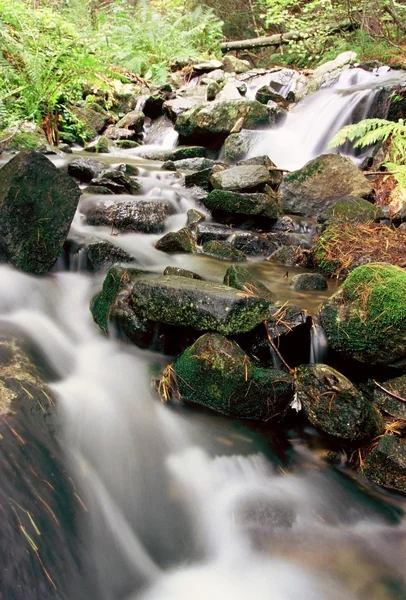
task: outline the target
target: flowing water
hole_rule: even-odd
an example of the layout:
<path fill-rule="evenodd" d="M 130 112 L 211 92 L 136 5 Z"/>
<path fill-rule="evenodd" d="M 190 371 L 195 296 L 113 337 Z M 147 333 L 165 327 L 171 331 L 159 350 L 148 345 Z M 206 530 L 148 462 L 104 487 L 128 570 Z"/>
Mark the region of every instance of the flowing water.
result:
<path fill-rule="evenodd" d="M 404 565 L 406 546 L 403 498 L 377 490 L 338 463 L 333 469 L 321 457 L 330 446 L 310 426 L 246 425 L 200 411 L 160 404 L 151 387 L 151 379 L 170 359 L 125 345 L 111 336 L 108 340 L 93 322 L 88 306 L 91 298 L 101 287 L 103 275 L 83 272 L 79 254 L 70 263 L 70 272 L 61 259 L 52 275 L 37 278 L 0 266 L 0 329 L 20 332 L 29 342 L 57 400 L 58 424 L 56 430 L 69 477 L 75 482 L 74 543 L 81 557 L 76 573 L 68 539 L 52 548 L 56 568 L 71 574 L 57 588 L 31 581 L 31 596 L 9 593 L 7 600 L 60 598 L 71 600 L 247 600 L 335 600 L 386 600 L 406 597 Z M 140 234 L 113 235 L 109 229 L 84 225 L 79 208 L 69 236 L 80 245 L 95 237 L 112 242 L 132 254 L 140 267 L 161 272 L 168 264 L 189 268 L 214 281 L 221 280 L 228 264 L 197 256 L 170 256 L 157 251 L 152 244 L 159 236 Z M 184 225 L 187 208 L 200 207 L 174 174 L 160 172 L 128 150 L 125 161 L 139 166 L 143 198 L 165 198 L 172 202 L 175 212 L 166 225 L 168 232 Z M 250 266 L 284 301 L 288 299 L 313 312 L 323 296 L 292 292 L 284 268 L 265 261 Z M 316 321 L 312 335 L 311 361 L 322 361 L 325 343 Z M 320 125 L 319 142 L 326 133 L 315 96 L 312 120 Z M 110 164 L 123 162 L 123 153 L 102 157 Z M 339 93 L 340 102 L 347 103 L 349 97 Z M 261 154 L 265 149 L 259 144 L 254 153 Z M 285 135 L 294 134 L 286 122 Z M 297 162 L 303 161 L 303 154 L 298 151 Z M 51 569 L 52 581 L 60 580 Z M 303 110 L 310 111 L 311 103 L 306 103 Z M 99 197 L 87 197 L 87 201 L 97 201 Z M 356 87 L 354 95 L 365 93 Z M 59 564 L 56 557 L 66 555 Z"/>

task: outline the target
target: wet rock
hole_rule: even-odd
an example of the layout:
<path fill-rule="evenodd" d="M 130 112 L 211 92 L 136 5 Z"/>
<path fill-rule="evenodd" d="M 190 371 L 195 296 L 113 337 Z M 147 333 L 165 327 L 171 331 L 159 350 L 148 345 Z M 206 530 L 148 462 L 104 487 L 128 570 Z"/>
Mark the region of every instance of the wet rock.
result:
<path fill-rule="evenodd" d="M 221 90 L 221 88 L 220 84 L 216 81 L 210 81 L 207 86 L 206 95 L 206 100 L 209 102 L 214 101 Z"/>
<path fill-rule="evenodd" d="M 103 186 L 95 185 L 90 185 L 83 189 L 82 192 L 83 194 L 94 195 L 113 195 L 113 191 Z"/>
<path fill-rule="evenodd" d="M 139 135 L 134 131 L 130 129 L 124 128 L 120 128 L 114 125 L 110 125 L 104 132 L 104 137 L 110 140 L 116 141 L 123 140 L 132 141 L 136 141 L 139 139 Z"/>
<path fill-rule="evenodd" d="M 86 266 L 89 271 L 95 272 L 107 267 L 110 267 L 118 263 L 136 262 L 132 256 L 122 249 L 107 241 L 99 240 L 90 243 L 86 248 Z"/>
<path fill-rule="evenodd" d="M 100 136 L 96 142 L 89 145 L 84 148 L 85 152 L 98 153 L 109 153 L 110 151 L 109 140 L 104 136 Z"/>
<path fill-rule="evenodd" d="M 302 251 L 300 247 L 296 246 L 284 246 L 277 249 L 269 258 L 270 261 L 282 264 L 286 266 L 295 266 L 302 263 Z"/>
<path fill-rule="evenodd" d="M 72 161 L 68 165 L 67 169 L 69 175 L 77 179 L 82 182 L 86 183 L 90 183 L 91 180 L 96 178 L 105 170 L 105 166 L 102 162 L 96 161 L 86 158 L 81 157 Z"/>
<path fill-rule="evenodd" d="M 193 187 L 197 187 L 206 192 L 212 189 L 211 180 L 211 176 L 214 169 L 211 167 L 197 171 L 187 172 L 184 179 L 185 187 L 189 188 Z"/>
<path fill-rule="evenodd" d="M 265 105 L 270 101 L 274 102 L 286 108 L 289 104 L 283 96 L 278 93 L 269 85 L 265 85 L 258 89 L 255 96 L 255 99 Z"/>
<path fill-rule="evenodd" d="M 199 331 L 216 331 L 225 335 L 229 335 L 250 330 L 263 320 L 268 311 L 268 303 L 262 299 L 254 298 L 242 298 L 238 291 L 223 285 L 173 276 L 162 276 L 156 279 L 145 277 L 137 278 L 131 290 L 131 303 L 135 312 L 145 319 L 167 324 L 193 328 Z"/>
<path fill-rule="evenodd" d="M 241 132 L 235 133 L 230 134 L 226 139 L 224 143 L 224 150 L 225 156 L 228 160 L 233 161 L 237 161 L 245 157 L 248 153 L 250 149 L 253 136 L 252 131 L 243 130 Z"/>
<path fill-rule="evenodd" d="M 322 275 L 318 273 L 302 273 L 294 276 L 291 283 L 293 289 L 298 290 L 303 290 L 318 291 L 327 289 L 327 282 L 326 278 Z"/>
<path fill-rule="evenodd" d="M 249 61 L 243 60 L 240 59 L 231 54 L 227 54 L 229 55 L 224 56 L 222 61 L 224 70 L 225 72 L 230 73 L 242 74 L 250 70 L 251 66 Z"/>
<path fill-rule="evenodd" d="M 261 165 L 267 168 L 269 173 L 269 184 L 275 189 L 277 189 L 282 181 L 282 171 L 278 169 L 271 159 L 266 155 L 259 156 L 253 157 L 249 159 L 240 160 L 237 162 L 237 166 L 244 166 Z"/>
<path fill-rule="evenodd" d="M 396 398 L 395 396 L 399 396 L 401 398 L 406 399 L 406 375 L 405 375 L 386 381 L 381 384 L 384 389 L 388 390 L 389 394 L 381 389 L 382 388 L 376 386 L 374 393 L 374 402 L 379 409 L 389 415 L 398 419 L 406 421 L 406 402 Z"/>
<path fill-rule="evenodd" d="M 376 409 L 346 377 L 331 367 L 321 364 L 303 365 L 296 369 L 295 378 L 295 384 L 296 396 L 310 422 L 324 433 L 337 438 L 351 442 L 363 442 L 371 440 L 382 432 L 384 427 L 382 418 Z"/>
<path fill-rule="evenodd" d="M 196 243 L 189 229 L 185 227 L 176 232 L 169 232 L 156 242 L 155 246 L 158 250 L 169 253 L 192 253 L 196 252 Z"/>
<path fill-rule="evenodd" d="M 38 274 L 47 273 L 59 256 L 68 233 L 80 196 L 80 190 L 73 179 L 60 171 L 43 155 L 33 151 L 22 151 L 0 169 L 0 253 L 5 260 L 22 270 Z"/>
<path fill-rule="evenodd" d="M 110 116 L 106 113 L 97 111 L 91 108 L 83 107 L 71 107 L 70 110 L 79 121 L 85 124 L 85 133 L 86 139 L 92 139 L 102 132 L 110 121 Z"/>
<path fill-rule="evenodd" d="M 128 200 L 103 200 L 96 202 L 82 202 L 81 210 L 86 217 L 87 223 L 91 225 L 102 225 L 110 227 L 114 230 L 121 232 L 132 232 L 159 233 L 164 230 L 165 222 L 168 217 L 172 212 L 172 208 L 169 202 L 161 200 L 153 200 L 147 201 L 134 199 Z"/>
<path fill-rule="evenodd" d="M 269 121 L 269 111 L 265 106 L 256 101 L 241 99 L 234 100 L 217 101 L 197 106 L 197 107 L 183 113 L 179 116 L 175 124 L 175 128 L 182 137 L 186 138 L 217 141 L 219 146 L 224 141 L 225 137 L 231 133 L 239 120 L 241 120 L 241 127 L 248 129 L 254 129 L 266 125 Z"/>
<path fill-rule="evenodd" d="M 196 228 L 196 235 L 198 244 L 202 245 L 205 243 L 213 240 L 218 241 L 226 241 L 234 231 L 230 228 L 213 223 L 199 223 Z"/>
<path fill-rule="evenodd" d="M 292 397 L 292 377 L 281 371 L 256 367 L 236 343 L 214 333 L 207 333 L 201 337 L 177 359 L 173 365 L 176 390 L 183 401 L 201 405 L 226 415 L 242 418 L 256 419 L 266 421 L 283 413 Z"/>
<path fill-rule="evenodd" d="M 356 268 L 350 274 L 336 293 L 322 305 L 319 317 L 331 347 L 339 353 L 370 365 L 383 365 L 401 368 L 406 368 L 406 322 L 405 318 L 406 270 L 382 263 L 372 263 Z"/>
<path fill-rule="evenodd" d="M 181 160 L 205 157 L 206 153 L 206 149 L 201 146 L 182 146 L 184 147 L 179 147 L 172 150 L 167 150 L 150 153 L 146 157 L 152 160 L 171 161 L 175 162 Z"/>
<path fill-rule="evenodd" d="M 224 277 L 223 283 L 228 286 L 241 290 L 248 294 L 263 298 L 274 305 L 277 299 L 274 293 L 269 290 L 264 284 L 247 269 L 239 265 L 233 265 L 228 268 Z"/>
<path fill-rule="evenodd" d="M 245 253 L 245 255 L 253 257 L 268 257 L 272 255 L 277 248 L 277 244 L 261 235 L 250 232 L 244 232 L 242 233 L 235 233 L 230 241 L 233 247 Z"/>
<path fill-rule="evenodd" d="M 133 178 L 121 171 L 104 171 L 102 175 L 96 178 L 91 180 L 91 184 L 93 185 L 106 187 L 116 194 L 127 194 L 134 195 L 140 193 L 140 186 L 137 180 Z"/>
<path fill-rule="evenodd" d="M 370 223 L 378 220 L 384 218 L 384 214 L 382 208 L 373 204 L 362 198 L 350 196 L 348 196 L 337 201 L 319 214 L 318 221 L 324 223 L 350 222 L 355 224 Z"/>
<path fill-rule="evenodd" d="M 126 114 L 123 118 L 118 121 L 117 126 L 118 128 L 122 128 L 130 130 L 136 133 L 142 133 L 144 125 L 145 117 L 144 113 L 140 111 L 135 110 Z"/>
<path fill-rule="evenodd" d="M 363 198 L 368 198 L 372 196 L 372 187 L 368 180 L 350 159 L 334 154 L 326 154 L 308 162 L 302 169 L 286 174 L 283 178 L 280 190 L 283 210 L 287 213 L 313 217 L 317 217 L 338 200 L 348 196 L 355 196 Z"/>
<path fill-rule="evenodd" d="M 223 260 L 232 261 L 246 261 L 246 255 L 241 251 L 233 247 L 229 242 L 225 241 L 219 241 L 213 240 L 204 243 L 202 248 L 202 252 L 207 255 Z"/>
<path fill-rule="evenodd" d="M 206 215 L 203 213 L 195 209 L 189 209 L 187 212 L 187 219 L 186 226 L 190 228 L 201 223 L 206 220 Z"/>
<path fill-rule="evenodd" d="M 178 116 L 194 107 L 199 104 L 199 100 L 194 98 L 178 97 L 171 100 L 166 101 L 163 106 L 163 110 L 164 114 L 168 116 L 174 123 Z"/>
<path fill-rule="evenodd" d="M 406 447 L 405 440 L 400 440 L 388 434 L 381 437 L 377 446 L 368 455 L 365 461 L 363 472 L 367 478 L 376 483 L 397 491 L 406 492 Z"/>
<path fill-rule="evenodd" d="M 241 193 L 217 189 L 212 191 L 203 201 L 204 205 L 215 214 L 218 212 L 227 213 L 234 215 L 239 215 L 242 217 L 264 217 L 271 220 L 276 219 L 280 213 L 280 209 L 278 199 L 275 195 L 259 193 Z"/>
<path fill-rule="evenodd" d="M 293 246 L 298 247 L 309 250 L 313 249 L 314 245 L 313 238 L 314 234 L 309 233 L 287 232 L 270 232 L 265 234 L 270 243 L 273 243 L 278 246 Z"/>
<path fill-rule="evenodd" d="M 177 267 L 167 266 L 169 267 L 166 267 L 163 274 L 164 276 L 169 275 L 173 275 L 183 277 L 200 280 L 204 279 L 198 274 L 188 270 Z"/>
<path fill-rule="evenodd" d="M 116 146 L 122 149 L 132 149 L 137 147 L 140 146 L 140 142 L 139 142 L 132 140 L 124 139 L 120 139 L 115 142 Z"/>
<path fill-rule="evenodd" d="M 261 165 L 244 165 L 230 168 L 213 174 L 211 178 L 211 182 L 214 188 L 230 191 L 235 191 L 256 190 L 263 187 L 265 184 L 269 183 L 270 178 L 268 169 Z"/>
<path fill-rule="evenodd" d="M 191 158 L 165 162 L 162 166 L 162 169 L 169 170 L 192 171 L 200 171 L 206 169 L 212 169 L 216 162 L 210 159 L 202 157 L 197 157 L 195 158 Z"/>
<path fill-rule="evenodd" d="M 230 101 L 235 100 L 241 98 L 241 94 L 240 94 L 239 90 L 235 84 L 235 82 L 227 81 L 219 93 L 217 97 L 217 101 Z"/>

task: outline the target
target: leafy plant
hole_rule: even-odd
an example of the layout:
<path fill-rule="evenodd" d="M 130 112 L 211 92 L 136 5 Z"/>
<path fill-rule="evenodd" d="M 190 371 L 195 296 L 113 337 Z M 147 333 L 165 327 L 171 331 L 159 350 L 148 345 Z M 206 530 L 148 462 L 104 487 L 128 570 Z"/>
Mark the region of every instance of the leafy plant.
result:
<path fill-rule="evenodd" d="M 383 119 L 366 119 L 358 123 L 345 126 L 334 136 L 329 145 L 332 148 L 342 146 L 347 140 L 354 143 L 354 148 L 363 148 L 377 144 L 379 142 L 383 143 L 388 140 L 390 141 L 386 156 L 387 160 L 385 161 L 384 166 L 391 171 L 398 182 L 402 187 L 406 188 L 406 119 L 400 119 L 396 122 Z"/>

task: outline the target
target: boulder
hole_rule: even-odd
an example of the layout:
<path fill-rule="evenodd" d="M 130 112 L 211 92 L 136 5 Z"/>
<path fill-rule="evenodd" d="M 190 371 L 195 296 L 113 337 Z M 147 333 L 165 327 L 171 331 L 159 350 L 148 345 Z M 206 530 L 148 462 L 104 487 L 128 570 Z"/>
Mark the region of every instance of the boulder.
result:
<path fill-rule="evenodd" d="M 207 216 L 203 213 L 195 209 L 189 209 L 187 212 L 187 221 L 186 226 L 190 228 L 191 228 L 205 221 L 206 217 Z"/>
<path fill-rule="evenodd" d="M 278 199 L 275 194 L 255 193 L 241 193 L 230 191 L 216 189 L 209 193 L 203 200 L 203 204 L 214 213 L 220 212 L 243 217 L 264 217 L 271 220 L 276 219 L 280 213 L 280 209 Z"/>
<path fill-rule="evenodd" d="M 175 128 L 182 137 L 196 139 L 218 141 L 220 146 L 225 137 L 231 133 L 238 122 L 246 129 L 254 129 L 268 124 L 269 120 L 269 113 L 268 108 L 256 101 L 243 99 L 237 99 L 233 100 L 217 101 L 199 105 L 179 115 L 175 124 Z"/>
<path fill-rule="evenodd" d="M 233 247 L 229 242 L 225 241 L 219 241 L 213 240 L 207 242 L 203 244 L 202 251 L 204 254 L 223 260 L 237 262 L 246 260 L 245 254 L 239 250 Z"/>
<path fill-rule="evenodd" d="M 116 194 L 126 194 L 135 195 L 140 192 L 140 186 L 137 180 L 134 178 L 121 171 L 104 171 L 100 176 L 90 181 L 92 185 L 105 187 Z"/>
<path fill-rule="evenodd" d="M 211 178 L 211 182 L 214 188 L 230 191 L 241 191 L 262 189 L 265 184 L 269 183 L 270 179 L 269 172 L 267 168 L 261 165 L 243 165 L 241 166 L 237 166 L 214 173 Z"/>
<path fill-rule="evenodd" d="M 367 179 L 351 160 L 336 154 L 327 154 L 310 161 L 300 170 L 285 174 L 280 188 L 282 207 L 286 213 L 312 217 L 317 217 L 325 211 L 338 200 L 348 196 L 354 196 L 369 199 L 372 195 L 372 187 Z"/>
<path fill-rule="evenodd" d="M 110 125 L 104 132 L 104 137 L 108 140 L 118 141 L 122 140 L 127 141 L 135 141 L 139 140 L 139 134 L 134 131 L 130 129 L 124 128 L 120 128 L 114 125 Z"/>
<path fill-rule="evenodd" d="M 203 61 L 193 64 L 193 69 L 196 73 L 200 74 L 205 73 L 219 69 L 223 69 L 223 64 L 221 61 L 214 59 L 211 59 Z"/>
<path fill-rule="evenodd" d="M 173 365 L 175 391 L 183 401 L 202 405 L 215 411 L 229 416 L 267 421 L 272 418 L 283 414 L 292 397 L 292 378 L 289 374 L 276 370 L 257 367 L 236 343 L 216 333 L 207 333 L 201 337 L 177 359 Z"/>
<path fill-rule="evenodd" d="M 140 142 L 134 140 L 126 139 L 117 139 L 115 143 L 116 146 L 122 149 L 131 149 L 136 148 L 141 145 Z"/>
<path fill-rule="evenodd" d="M 260 155 L 248 159 L 238 160 L 237 166 L 251 166 L 255 165 L 257 166 L 261 165 L 267 168 L 269 173 L 269 183 L 274 189 L 278 188 L 282 181 L 282 171 L 278 169 L 271 159 L 266 155 Z"/>
<path fill-rule="evenodd" d="M 255 99 L 263 104 L 267 104 L 270 101 L 274 102 L 280 105 L 285 108 L 289 105 L 285 98 L 278 93 L 269 85 L 265 85 L 258 89 L 255 96 Z"/>
<path fill-rule="evenodd" d="M 230 73 L 242 74 L 250 70 L 251 66 L 248 60 L 242 60 L 231 54 L 227 54 L 229 55 L 224 56 L 222 61 L 224 70 L 225 72 Z"/>
<path fill-rule="evenodd" d="M 173 161 L 173 162 L 181 160 L 205 157 L 206 153 L 206 149 L 202 146 L 182 146 L 176 148 L 172 150 L 162 150 L 149 153 L 145 157 L 151 160 L 165 161 Z"/>
<path fill-rule="evenodd" d="M 163 273 L 164 276 L 168 275 L 172 275 L 184 277 L 193 279 L 202 280 L 203 278 L 198 274 L 194 272 L 184 269 L 177 267 L 167 266 L 169 267 L 166 267 Z"/>
<path fill-rule="evenodd" d="M 346 356 L 370 365 L 383 365 L 406 369 L 406 317 L 405 308 L 406 286 L 406 270 L 383 263 L 372 263 L 353 270 L 336 293 L 322 305 L 319 316 L 331 347 L 338 352 Z"/>
<path fill-rule="evenodd" d="M 76 159 L 75 159 L 69 163 L 67 169 L 69 175 L 75 178 L 84 183 L 90 183 L 91 180 L 96 178 L 104 171 L 106 167 L 102 162 L 96 161 L 86 158 L 81 157 Z"/>
<path fill-rule="evenodd" d="M 216 162 L 216 161 L 207 158 L 201 157 L 197 157 L 195 158 L 190 158 L 182 159 L 174 161 L 166 161 L 162 166 L 163 171 L 164 170 L 193 171 L 193 172 L 208 169 L 212 169 Z"/>
<path fill-rule="evenodd" d="M 101 269 L 120 263 L 136 262 L 134 258 L 122 249 L 107 241 L 101 240 L 95 240 L 87 245 L 85 250 L 86 260 L 86 269 L 92 272 L 98 271 Z"/>
<path fill-rule="evenodd" d="M 156 242 L 155 246 L 158 250 L 169 253 L 192 253 L 196 252 L 196 243 L 189 229 L 185 227 L 176 232 L 169 232 Z"/>
<path fill-rule="evenodd" d="M 104 225 L 120 232 L 130 232 L 159 233 L 164 230 L 165 222 L 172 212 L 172 206 L 168 201 L 162 200 L 138 200 L 134 198 L 128 200 L 102 199 L 96 202 L 92 201 L 88 202 L 82 201 L 81 206 L 81 210 L 86 217 L 87 223 L 91 225 Z"/>
<path fill-rule="evenodd" d="M 363 472 L 366 477 L 375 483 L 402 492 L 406 492 L 406 445 L 405 440 L 400 440 L 391 435 L 387 434 L 379 439 L 377 446 L 368 454 L 364 464 Z"/>
<path fill-rule="evenodd" d="M 274 305 L 277 299 L 274 293 L 269 290 L 264 284 L 247 269 L 239 265 L 233 265 L 227 269 L 223 281 L 225 285 L 238 289 L 248 294 L 262 298 Z"/>
<path fill-rule="evenodd" d="M 326 224 L 335 223 L 348 222 L 356 224 L 369 223 L 385 218 L 382 207 L 373 204 L 362 198 L 358 197 L 348 196 L 337 201 L 319 214 L 318 221 Z"/>
<path fill-rule="evenodd" d="M 144 125 L 145 116 L 142 112 L 137 110 L 133 110 L 125 115 L 123 118 L 118 121 L 117 126 L 118 128 L 122 128 L 130 130 L 136 133 L 142 133 Z"/>
<path fill-rule="evenodd" d="M 406 421 L 406 394 L 406 375 L 405 375 L 388 380 L 382 383 L 380 387 L 376 386 L 374 392 L 374 402 L 379 409 L 385 413 L 397 419 Z M 396 396 L 405 399 L 403 400 L 397 399 Z M 386 389 L 389 393 L 385 392 L 382 388 Z"/>
<path fill-rule="evenodd" d="M 85 147 L 84 149 L 86 152 L 97 153 L 109 153 L 110 151 L 110 146 L 108 138 L 104 136 L 100 136 L 97 140 L 97 141 Z"/>
<path fill-rule="evenodd" d="M 277 248 L 277 244 L 263 235 L 250 232 L 239 232 L 232 235 L 234 236 L 229 240 L 233 247 L 241 251 L 246 255 L 252 257 L 269 257 L 274 253 Z"/>
<path fill-rule="evenodd" d="M 367 442 L 383 432 L 384 426 L 382 418 L 377 410 L 347 378 L 331 367 L 323 364 L 314 364 L 310 365 L 302 365 L 295 370 L 295 382 L 296 398 L 301 404 L 306 416 L 313 425 L 327 435 L 350 442 Z"/>
<path fill-rule="evenodd" d="M 248 130 L 243 130 L 237 133 L 231 133 L 226 139 L 224 143 L 224 153 L 226 158 L 231 161 L 237 161 L 243 159 L 248 153 L 251 147 L 251 143 L 253 139 L 253 132 Z"/>
<path fill-rule="evenodd" d="M 327 281 L 325 277 L 321 274 L 317 273 L 302 273 L 295 275 L 292 279 L 291 284 L 293 289 L 297 290 L 314 291 L 322 291 L 327 289 Z"/>
<path fill-rule="evenodd" d="M 166 101 L 163 106 L 163 111 L 165 115 L 175 122 L 179 115 L 194 107 L 199 104 L 199 100 L 192 98 L 188 98 L 178 97 L 174 99 Z"/>
<path fill-rule="evenodd" d="M 198 244 L 201 245 L 213 240 L 218 241 L 226 241 L 234 231 L 231 228 L 214 223 L 207 223 L 198 223 L 196 227 L 196 235 Z"/>
<path fill-rule="evenodd" d="M 302 259 L 303 253 L 299 246 L 288 245 L 278 248 L 269 258 L 270 261 L 274 262 L 290 267 L 296 266 L 302 263 Z"/>
<path fill-rule="evenodd" d="M 82 191 L 83 194 L 92 195 L 113 195 L 113 191 L 109 189 L 104 186 L 94 185 L 90 185 L 85 188 Z"/>
<path fill-rule="evenodd" d="M 93 139 L 102 132 L 110 121 L 110 116 L 106 113 L 97 111 L 91 108 L 83 107 L 71 107 L 70 112 L 81 122 L 85 125 L 85 136 L 87 140 Z"/>
<path fill-rule="evenodd" d="M 80 190 L 73 179 L 60 171 L 43 155 L 33 151 L 22 151 L 0 169 L 0 255 L 19 269 L 38 274 L 48 272 L 58 258 L 67 235 L 80 197 Z"/>

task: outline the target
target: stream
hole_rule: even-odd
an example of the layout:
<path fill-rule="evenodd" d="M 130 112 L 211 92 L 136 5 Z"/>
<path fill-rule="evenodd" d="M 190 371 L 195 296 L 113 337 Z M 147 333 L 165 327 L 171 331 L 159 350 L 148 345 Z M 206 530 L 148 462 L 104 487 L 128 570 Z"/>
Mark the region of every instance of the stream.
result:
<path fill-rule="evenodd" d="M 52 551 L 57 569 L 69 569 L 61 587 L 37 590 L 32 580 L 32 599 L 105 600 L 257 600 L 388 600 L 406 597 L 405 560 L 406 555 L 405 498 L 375 487 L 340 464 L 330 467 L 323 457 L 330 446 L 312 427 L 298 424 L 275 429 L 275 425 L 244 423 L 191 408 L 161 404 L 151 386 L 151 379 L 171 358 L 134 348 L 113 337 L 106 338 L 93 321 L 88 304 L 101 287 L 105 273 L 89 274 L 84 267 L 80 247 L 92 238 L 107 240 L 133 255 L 137 267 L 159 272 L 169 265 L 190 269 L 213 281 L 221 281 L 229 263 L 197 255 L 169 255 L 156 250 L 153 243 L 163 235 L 115 234 L 108 228 L 85 225 L 80 204 L 68 237 L 78 250 L 59 261 L 50 275 L 37 278 L 0 265 L 0 330 L 20 331 L 30 344 L 57 400 L 57 439 L 79 500 L 76 505 L 73 529 L 65 546 L 59 539 Z M 323 90 L 294 110 L 281 129 L 258 133 L 252 155 L 268 154 L 268 147 L 279 148 L 269 156 L 282 168 L 293 168 L 325 150 L 327 142 L 358 107 L 362 119 L 371 101 L 371 74 L 363 80 L 348 74 L 334 90 Z M 160 171 L 160 164 L 140 158 L 137 151 L 129 150 L 96 157 L 110 164 L 126 163 L 137 166 L 144 199 L 167 198 L 176 210 L 166 223 L 166 232 L 184 227 L 187 209 L 202 208 L 173 172 Z M 314 314 L 322 299 L 336 291 L 336 282 L 329 282 L 328 292 L 295 292 L 289 287 L 290 277 L 301 269 L 286 267 L 257 259 L 248 265 L 281 300 L 296 304 Z M 311 359 L 319 362 L 324 351 L 322 339 L 314 332 Z M 82 153 L 76 150 L 73 155 L 49 157 L 59 168 Z M 172 131 L 154 145 L 170 147 L 177 143 Z M 308 134 L 297 122 L 313 125 L 312 145 L 306 142 Z M 81 566 L 67 559 L 73 547 L 80 557 Z M 15 596 L 0 596 L 3 600 L 31 600 L 18 594 L 17 584 Z M 80 202 L 97 202 L 101 197 L 85 195 Z M 279 142 L 282 131 L 290 160 Z"/>

